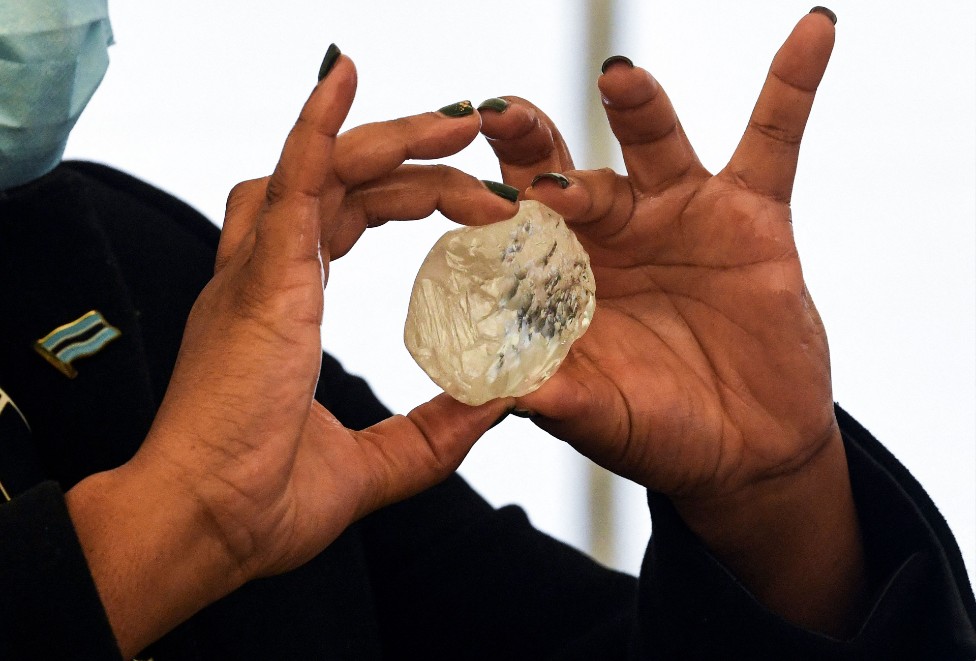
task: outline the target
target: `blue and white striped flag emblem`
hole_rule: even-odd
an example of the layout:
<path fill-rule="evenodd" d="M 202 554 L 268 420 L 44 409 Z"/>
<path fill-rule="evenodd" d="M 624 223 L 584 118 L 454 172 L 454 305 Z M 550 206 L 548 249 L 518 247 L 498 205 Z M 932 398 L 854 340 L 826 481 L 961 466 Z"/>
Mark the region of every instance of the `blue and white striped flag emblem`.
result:
<path fill-rule="evenodd" d="M 72 365 L 72 361 L 97 353 L 109 343 L 121 335 L 121 331 L 109 324 L 97 310 L 92 310 L 78 319 L 57 328 L 46 336 L 34 342 L 34 349 L 58 370 L 70 378 L 77 377 L 77 371 Z"/>

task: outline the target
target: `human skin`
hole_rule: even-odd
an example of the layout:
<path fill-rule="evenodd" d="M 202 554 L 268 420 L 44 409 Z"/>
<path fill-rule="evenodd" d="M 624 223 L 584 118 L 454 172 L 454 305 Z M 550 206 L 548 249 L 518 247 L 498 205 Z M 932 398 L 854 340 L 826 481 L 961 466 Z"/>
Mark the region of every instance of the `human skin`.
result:
<path fill-rule="evenodd" d="M 401 166 L 404 160 L 453 154 L 476 137 L 482 116 L 449 117 L 436 113 L 339 132 L 355 91 L 355 70 L 344 56 L 310 97 L 271 177 L 239 185 L 230 196 L 215 273 L 192 311 L 172 380 L 149 436 L 135 457 L 120 468 L 86 478 L 67 494 L 68 507 L 123 654 L 127 659 L 196 611 L 253 578 L 289 570 L 317 554 L 358 517 L 432 485 L 454 470 L 473 443 L 501 414 L 515 406 L 533 411 L 536 422 L 606 467 L 670 497 L 693 531 L 773 610 L 801 625 L 841 634 L 855 623 L 863 590 L 863 558 L 841 441 L 831 405 L 829 363 L 823 329 L 805 289 L 790 229 L 789 197 L 802 130 L 832 45 L 833 27 L 822 14 L 803 18 L 778 55 L 748 130 L 728 167 L 713 177 L 697 161 L 664 94 L 647 72 L 618 62 L 599 80 L 611 124 L 622 144 L 629 175 L 576 171 L 556 128 L 531 104 L 513 98 L 505 113 L 485 112 L 483 129 L 499 155 L 505 181 L 564 214 L 590 252 L 600 296 L 592 326 L 554 378 L 532 395 L 467 408 L 444 395 L 360 433 L 345 429 L 313 399 L 321 349 L 322 297 L 330 262 L 351 249 L 362 232 L 389 219 L 420 218 L 436 210 L 464 224 L 482 224 L 513 215 L 514 205 L 493 195 L 474 179 L 446 167 Z M 566 189 L 534 176 L 547 171 L 563 172 L 572 184 Z"/>
<path fill-rule="evenodd" d="M 195 612 L 253 578 L 287 571 L 314 557 L 355 520 L 380 507 L 432 486 L 453 472 L 472 445 L 512 404 L 504 399 L 471 408 L 444 395 L 362 431 L 347 430 L 313 398 L 320 364 L 323 297 L 331 260 L 349 250 L 366 228 L 390 218 L 421 218 L 438 209 L 461 222 L 482 223 L 511 216 L 516 205 L 489 192 L 479 181 L 444 166 L 398 168 L 407 158 L 435 158 L 456 152 L 478 136 L 479 114 L 453 117 L 437 112 L 355 128 L 336 137 L 355 95 L 356 71 L 344 55 L 313 92 L 287 140 L 275 172 L 268 178 L 242 183 L 230 194 L 214 276 L 192 308 L 169 387 L 147 438 L 134 458 L 119 468 L 90 476 L 65 494 L 70 513 L 123 656 L 129 658 Z"/>
<path fill-rule="evenodd" d="M 814 12 L 801 19 L 776 56 L 745 133 L 727 166 L 713 176 L 700 164 L 663 89 L 648 72 L 620 59 L 610 60 L 598 83 L 609 123 L 620 143 L 627 173 L 574 170 L 569 151 L 555 126 L 542 111 L 523 99 L 505 96 L 510 105 L 503 112 L 484 110 L 483 131 L 501 161 L 503 180 L 561 213 L 589 252 L 597 286 L 597 308 L 588 332 L 575 344 L 558 372 L 539 390 L 516 401 L 537 424 L 603 466 L 654 491 L 668 495 L 692 530 L 769 608 L 799 625 L 840 636 L 857 626 L 864 599 L 863 551 L 841 436 L 833 410 L 828 345 L 823 325 L 805 286 L 793 237 L 790 201 L 802 134 L 833 46 L 835 26 L 827 13 Z"/>

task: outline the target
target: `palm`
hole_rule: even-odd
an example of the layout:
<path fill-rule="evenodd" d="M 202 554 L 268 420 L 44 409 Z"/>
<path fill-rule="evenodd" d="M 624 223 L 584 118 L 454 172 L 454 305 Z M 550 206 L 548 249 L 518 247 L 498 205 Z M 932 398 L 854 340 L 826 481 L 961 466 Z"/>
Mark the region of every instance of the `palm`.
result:
<path fill-rule="evenodd" d="M 358 127 L 337 135 L 356 91 L 353 63 L 342 56 L 329 78 L 317 86 L 288 139 L 274 175 L 238 185 L 230 196 L 213 278 L 194 305 L 171 382 L 140 459 L 145 466 L 160 458 L 173 467 L 195 502 L 204 505 L 216 535 L 245 578 L 294 568 L 320 551 L 357 517 L 437 483 L 455 468 L 473 443 L 505 409 L 505 401 L 469 408 L 444 395 L 420 406 L 406 416 L 394 416 L 360 432 L 344 428 L 329 411 L 313 400 L 321 357 L 322 297 L 330 260 L 349 250 L 368 225 L 390 218 L 423 218 L 438 208 L 469 222 L 509 216 L 512 204 L 493 195 L 476 180 L 451 169 L 401 165 L 405 159 L 445 157 L 461 149 L 477 136 L 477 116 L 454 118 L 431 113 Z M 442 192 L 432 184 L 448 181 L 454 184 Z"/>
<path fill-rule="evenodd" d="M 588 334 L 576 345 L 565 368 L 545 395 L 562 399 L 571 391 L 601 392 L 599 408 L 611 407 L 618 415 L 592 415 L 593 423 L 627 419 L 626 439 L 627 457 L 600 456 L 603 445 L 588 439 L 603 439 L 619 431 L 590 426 L 570 439 L 596 459 L 615 470 L 649 472 L 638 476 L 671 493 L 684 493 L 716 479 L 725 482 L 734 466 L 743 479 L 754 454 L 763 459 L 756 472 L 771 462 L 778 467 L 796 454 L 799 439 L 819 440 L 828 423 L 823 419 L 796 419 L 808 409 L 795 399 L 829 400 L 826 343 L 816 314 L 808 307 L 785 205 L 773 205 L 755 194 L 738 189 L 718 177 L 694 183 L 694 192 L 668 191 L 656 200 L 637 200 L 628 227 L 610 246 L 587 242 L 598 286 L 598 310 Z M 796 347 L 810 347 L 798 362 Z M 681 240 L 687 236 L 710 238 L 697 241 Z M 782 385 L 804 383 L 802 390 Z"/>
<path fill-rule="evenodd" d="M 529 188 L 526 195 L 544 202 L 565 216 L 589 252 L 597 284 L 598 308 L 588 333 L 574 346 L 564 366 L 542 389 L 521 399 L 520 405 L 538 413 L 537 422 L 608 468 L 663 492 L 687 495 L 728 490 L 784 470 L 816 449 L 833 428 L 827 348 L 822 326 L 805 289 L 793 239 L 788 200 L 803 126 L 829 51 L 831 33 L 817 20 L 802 22 L 777 57 L 749 128 L 727 169 L 711 177 L 696 158 L 664 93 L 645 72 L 620 65 L 610 68 L 599 82 L 611 124 L 623 147 L 628 177 L 605 171 L 568 171 L 572 185 L 563 189 L 542 180 Z M 525 184 L 527 158 L 518 158 L 518 138 L 505 134 L 505 122 L 518 123 L 516 118 L 485 123 L 509 180 Z M 552 149 L 531 164 L 566 171 L 573 167 L 558 135 L 552 127 Z"/>

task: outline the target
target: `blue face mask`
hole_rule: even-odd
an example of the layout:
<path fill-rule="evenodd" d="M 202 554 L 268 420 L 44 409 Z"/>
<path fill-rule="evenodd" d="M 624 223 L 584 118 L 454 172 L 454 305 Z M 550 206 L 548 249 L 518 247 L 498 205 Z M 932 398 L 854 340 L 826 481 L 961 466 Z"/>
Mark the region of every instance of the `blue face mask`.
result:
<path fill-rule="evenodd" d="M 112 32 L 108 18 L 107 0 L 0 0 L 0 190 L 26 183 L 47 173 L 60 162 L 70 131 L 102 79 L 108 66 L 108 47 L 112 42 Z"/>

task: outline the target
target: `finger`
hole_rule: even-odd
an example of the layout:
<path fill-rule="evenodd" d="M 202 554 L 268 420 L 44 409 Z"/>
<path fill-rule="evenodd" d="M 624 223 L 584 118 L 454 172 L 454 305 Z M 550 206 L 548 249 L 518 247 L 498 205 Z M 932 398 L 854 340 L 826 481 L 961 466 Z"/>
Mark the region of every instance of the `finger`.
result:
<path fill-rule="evenodd" d="M 512 398 L 495 400 L 478 406 L 464 405 L 444 393 L 410 411 L 409 415 L 392 417 L 356 434 L 360 442 L 368 444 L 379 453 L 378 465 L 380 466 L 361 515 L 419 492 L 441 481 L 455 471 L 472 446 L 512 405 Z"/>
<path fill-rule="evenodd" d="M 499 160 L 503 181 L 521 190 L 526 189 L 535 175 L 541 172 L 560 172 L 573 169 L 573 161 L 564 140 L 552 120 L 536 106 L 519 97 L 510 96 L 498 99 L 490 99 L 479 106 L 482 117 L 482 131 Z"/>
<path fill-rule="evenodd" d="M 267 184 L 267 177 L 238 183 L 230 192 L 226 205 L 225 217 L 220 236 L 215 263 L 214 273 L 220 272 L 234 255 L 238 253 L 244 245 L 249 245 L 253 241 L 254 229 L 259 212 L 265 201 L 265 192 Z"/>
<path fill-rule="evenodd" d="M 702 167 L 680 123 L 668 96 L 658 82 L 645 70 L 633 66 L 626 58 L 614 57 L 604 62 L 604 72 L 598 81 L 605 111 L 612 129 L 620 145 L 628 173 L 638 190 L 647 194 L 655 194 L 693 169 Z"/>
<path fill-rule="evenodd" d="M 356 72 L 352 60 L 340 55 L 332 69 L 315 87 L 287 138 L 275 170 L 268 180 L 266 190 L 266 209 L 256 221 L 253 263 L 262 282 L 272 286 L 288 274 L 287 265 L 302 262 L 312 266 L 318 262 L 320 241 L 319 211 L 325 206 L 338 207 L 344 190 L 338 187 L 333 168 L 333 150 L 337 133 L 351 106 L 356 87 Z"/>
<path fill-rule="evenodd" d="M 268 200 L 273 203 L 279 198 L 293 195 L 318 196 L 333 175 L 333 153 L 336 136 L 350 109 L 356 89 L 357 79 L 355 68 L 350 59 L 341 55 L 330 72 L 314 89 L 287 138 L 276 168 L 268 183 Z"/>
<path fill-rule="evenodd" d="M 774 58 L 770 70 L 744 134 L 726 170 L 749 188 L 780 201 L 789 203 L 795 176 L 801 140 L 812 106 L 817 88 L 825 71 L 833 47 L 835 32 L 832 19 L 823 13 L 814 12 L 801 19 Z"/>
<path fill-rule="evenodd" d="M 604 424 L 607 419 L 628 420 L 627 413 L 620 410 L 616 388 L 591 387 L 594 375 L 582 370 L 571 360 L 563 363 L 559 370 L 540 388 L 515 400 L 515 409 L 528 412 L 528 416 L 540 427 L 560 438 L 574 439 L 580 436 L 600 437 L 599 425 Z M 602 411 L 605 415 L 599 420 L 591 420 L 589 416 L 580 416 L 580 411 Z"/>
<path fill-rule="evenodd" d="M 473 141 L 478 134 L 481 119 L 468 101 L 447 106 L 442 110 L 394 120 L 363 125 L 352 129 L 339 136 L 335 149 L 335 170 L 339 178 L 348 188 L 387 174 L 409 159 L 429 159 L 446 157 L 458 152 Z"/>
<path fill-rule="evenodd" d="M 526 190 L 525 198 L 539 201 L 560 214 L 579 237 L 588 241 L 587 250 L 594 243 L 611 250 L 617 246 L 625 246 L 633 237 L 629 231 L 635 203 L 634 194 L 628 179 L 608 169 L 571 171 L 560 175 L 549 173 L 536 177 L 531 187 Z"/>
<path fill-rule="evenodd" d="M 489 190 L 483 182 L 463 172 L 445 165 L 404 165 L 389 175 L 356 188 L 347 195 L 336 221 L 337 230 L 329 239 L 329 249 L 332 260 L 345 254 L 368 227 L 375 227 L 391 220 L 411 220 L 425 218 L 436 211 L 453 221 L 466 225 L 483 225 L 509 218 L 515 214 L 518 208 L 516 203 Z"/>

